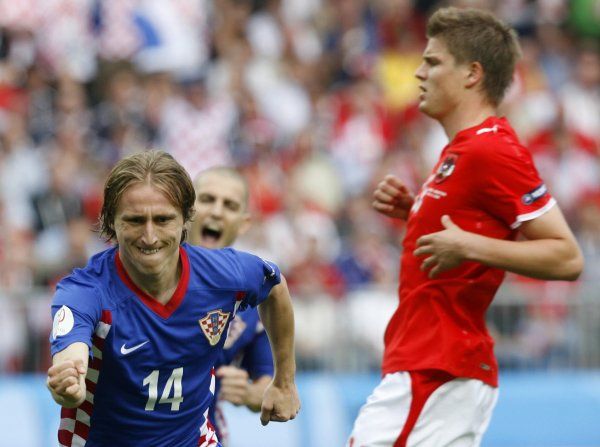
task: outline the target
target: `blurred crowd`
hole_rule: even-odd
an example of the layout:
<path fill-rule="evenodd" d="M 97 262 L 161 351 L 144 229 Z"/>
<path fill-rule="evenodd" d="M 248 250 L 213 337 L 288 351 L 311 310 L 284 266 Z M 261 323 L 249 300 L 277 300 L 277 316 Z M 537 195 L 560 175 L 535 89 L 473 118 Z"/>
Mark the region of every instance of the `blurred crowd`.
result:
<path fill-rule="evenodd" d="M 254 225 L 238 246 L 279 263 L 297 302 L 340 302 L 364 290 L 392 290 L 396 285 L 403 225 L 379 216 L 370 209 L 371 191 L 384 174 L 394 172 L 416 192 L 447 140 L 438 124 L 418 113 L 416 72 L 425 43 L 424 28 L 427 16 L 439 5 L 473 6 L 492 10 L 518 30 L 524 54 L 501 111 L 511 120 L 522 141 L 531 149 L 539 169 L 574 229 L 588 259 L 584 279 L 600 279 L 600 8 L 595 0 L 418 1 L 412 0 L 0 0 L 0 295 L 30 294 L 32 289 L 51 291 L 56 281 L 107 245 L 96 232 L 104 178 L 117 159 L 137 151 L 155 147 L 172 153 L 193 176 L 203 169 L 221 164 L 236 166 L 249 178 Z M 545 294 L 545 284 L 511 278 L 531 294 L 532 308 L 519 323 L 524 328 L 503 334 L 498 328 L 498 337 L 541 336 L 534 330 L 539 318 L 566 321 L 569 311 L 555 311 L 575 292 L 566 286 Z M 1 312 L 0 370 L 26 368 L 22 354 L 29 346 L 15 335 L 21 333 L 12 312 Z M 49 312 L 27 310 L 27 318 L 46 338 Z M 319 324 L 325 335 L 332 325 L 306 308 L 299 313 Z"/>

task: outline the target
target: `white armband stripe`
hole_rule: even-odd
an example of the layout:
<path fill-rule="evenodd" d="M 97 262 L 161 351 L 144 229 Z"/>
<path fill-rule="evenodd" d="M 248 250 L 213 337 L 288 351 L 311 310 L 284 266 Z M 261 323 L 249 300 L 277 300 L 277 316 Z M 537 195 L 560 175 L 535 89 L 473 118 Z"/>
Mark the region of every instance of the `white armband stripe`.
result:
<path fill-rule="evenodd" d="M 545 206 L 535 211 L 517 216 L 516 220 L 510 227 L 511 229 L 515 229 L 519 227 L 522 223 L 527 221 L 532 220 L 544 214 L 552 208 L 556 204 L 556 200 L 552 197 Z"/>

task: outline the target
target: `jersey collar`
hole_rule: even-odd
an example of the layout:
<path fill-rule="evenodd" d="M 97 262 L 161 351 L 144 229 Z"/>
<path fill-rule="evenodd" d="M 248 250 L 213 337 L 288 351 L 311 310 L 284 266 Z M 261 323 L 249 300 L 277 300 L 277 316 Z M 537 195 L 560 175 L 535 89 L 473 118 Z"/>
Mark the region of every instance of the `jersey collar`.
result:
<path fill-rule="evenodd" d="M 468 128 L 462 130 L 457 133 L 452 141 L 452 144 L 467 140 L 482 133 L 489 132 L 496 132 L 500 131 L 512 133 L 512 130 L 505 117 L 490 116 L 478 125 Z"/>
<path fill-rule="evenodd" d="M 145 305 L 156 314 L 163 318 L 169 318 L 172 314 L 180 305 L 187 291 L 190 274 L 190 269 L 188 256 L 184 248 L 180 246 L 179 250 L 182 269 L 180 278 L 177 286 L 170 300 L 164 305 L 154 299 L 139 288 L 132 280 L 125 269 L 120 259 L 118 250 L 116 250 L 115 261 L 116 268 L 119 276 L 124 283 L 141 301 Z"/>

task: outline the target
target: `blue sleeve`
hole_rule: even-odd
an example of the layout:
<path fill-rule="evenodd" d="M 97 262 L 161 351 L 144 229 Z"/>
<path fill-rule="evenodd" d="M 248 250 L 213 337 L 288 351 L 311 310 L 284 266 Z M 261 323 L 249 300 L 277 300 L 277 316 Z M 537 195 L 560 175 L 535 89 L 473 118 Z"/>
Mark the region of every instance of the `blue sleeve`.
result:
<path fill-rule="evenodd" d="M 101 301 L 97 289 L 91 285 L 71 278 L 66 278 L 58 284 L 51 307 L 53 322 L 52 331 L 50 335 L 51 352 L 53 356 L 75 342 L 83 342 L 91 349 L 94 330 L 101 316 Z"/>
<path fill-rule="evenodd" d="M 267 298 L 272 288 L 281 282 L 281 274 L 279 269 L 276 265 L 257 256 L 245 252 L 235 251 L 238 260 L 241 268 L 242 284 L 246 293 L 239 310 L 245 309 L 248 305 L 255 307 Z"/>
<path fill-rule="evenodd" d="M 258 331 L 250 344 L 246 348 L 244 357 L 241 365 L 249 374 L 252 379 L 255 379 L 265 375 L 273 376 L 274 374 L 273 358 L 268 337 L 259 320 L 257 324 L 257 329 Z"/>

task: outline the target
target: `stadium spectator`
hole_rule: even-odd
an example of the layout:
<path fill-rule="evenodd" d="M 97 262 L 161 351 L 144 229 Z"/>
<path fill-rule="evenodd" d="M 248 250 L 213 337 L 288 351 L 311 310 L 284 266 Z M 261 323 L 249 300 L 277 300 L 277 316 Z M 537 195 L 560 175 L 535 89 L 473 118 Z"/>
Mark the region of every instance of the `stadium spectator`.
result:
<path fill-rule="evenodd" d="M 273 375 L 273 360 L 268 339 L 258 313 L 254 307 L 237 312 L 230 325 L 224 347 L 215 366 L 215 402 L 210 406 L 209 418 L 214 426 L 221 443 L 226 447 L 228 430 L 221 406 L 221 401 L 227 401 L 237 405 L 243 405 L 255 412 L 260 411 L 263 394 Z M 201 172 L 194 181 L 196 196 L 195 212 L 190 231 L 190 243 L 208 248 L 222 248 L 231 246 L 239 236 L 247 230 L 251 222 L 251 218 L 248 207 L 248 186 L 245 179 L 234 168 L 216 167 Z"/>
<path fill-rule="evenodd" d="M 337 228 L 343 256 L 364 253 L 385 268 L 385 275 L 350 284 L 364 290 L 360 299 L 368 299 L 370 289 L 383 287 L 394 302 L 395 264 L 371 257 L 374 251 L 364 236 L 369 233 L 388 247 L 396 246 L 405 224 L 373 214 L 389 231 L 375 235 L 362 219 L 347 219 L 354 205 L 348 191 L 361 201 L 386 172 L 395 172 L 411 190 L 418 190 L 447 140 L 440 124 L 419 113 L 416 101 L 417 79 L 408 80 L 420 61 L 425 17 L 441 4 L 437 1 L 379 0 L 373 1 L 291 0 L 242 2 L 237 0 L 204 1 L 172 0 L 173 9 L 160 16 L 167 7 L 157 0 L 54 1 L 24 0 L 0 2 L 0 201 L 4 211 L 0 215 L 0 278 L 5 296 L 26 305 L 19 297 L 51 294 L 45 275 L 38 275 L 31 249 L 43 246 L 48 232 L 36 230 L 32 198 L 47 192 L 51 169 L 68 152 L 78 166 L 69 178 L 69 187 L 83 196 L 90 234 L 102 199 L 102 186 L 109 169 L 122 157 L 149 147 L 162 146 L 167 137 L 184 153 L 201 166 L 223 164 L 215 159 L 223 155 L 249 179 L 255 223 L 237 244 L 276 262 L 288 278 L 297 263 L 306 262 L 307 251 L 295 250 L 294 218 L 289 212 L 299 200 L 328 214 Z M 513 0 L 505 2 L 451 0 L 445 3 L 489 7 L 515 26 L 521 35 L 524 55 L 501 109 L 523 142 L 531 149 L 538 170 L 574 229 L 580 226 L 578 203 L 586 189 L 598 183 L 598 125 L 598 90 L 595 0 Z M 184 65 L 196 67 L 184 78 L 205 80 L 206 107 L 196 108 L 182 94 L 182 72 L 172 63 L 193 52 Z M 366 139 L 356 128 L 369 128 L 370 141 L 376 143 L 365 166 L 357 166 L 356 137 Z M 330 308 L 331 297 L 317 285 L 306 298 L 291 290 L 295 297 L 313 308 Z M 332 365 L 324 337 L 315 337 L 314 363 L 347 370 L 343 364 Z M 57 229 L 71 240 L 82 241 L 82 223 L 61 223 Z M 215 142 L 209 154 L 198 154 L 191 143 L 200 133 Z M 588 337 L 575 306 L 569 306 L 570 317 L 578 320 L 575 337 Z M 80 250 L 68 251 L 64 266 L 81 263 Z M 172 51 L 184 35 L 198 38 L 176 54 Z M 174 104 L 181 106 L 172 117 L 176 127 L 163 128 Z M 229 101 L 231 109 L 221 116 L 213 105 Z M 295 147 L 303 145 L 310 150 L 310 157 L 297 156 Z M 591 283 L 577 290 L 584 297 L 597 289 Z M 582 362 L 580 350 L 571 351 L 571 365 Z M 355 349 L 345 353 L 357 365 L 361 358 Z M 182 27 L 164 27 L 166 22 L 177 23 L 184 14 Z M 345 310 L 346 293 L 336 303 Z M 192 111 L 179 122 L 182 108 Z M 25 356 L 38 356 L 33 349 L 26 349 Z M 342 177 L 336 167 L 349 167 Z M 283 43 L 268 41 L 275 34 Z M 36 288 L 21 295 L 20 289 Z M 197 125 L 199 116 L 209 117 Z M 366 181 L 365 172 L 374 172 Z"/>
<path fill-rule="evenodd" d="M 600 54 L 598 45 L 586 44 L 579 52 L 575 61 L 574 76 L 563 85 L 559 92 L 560 105 L 564 116 L 565 125 L 577 145 L 595 156 L 600 155 Z"/>
<path fill-rule="evenodd" d="M 497 364 L 493 352 L 493 342 L 486 329 L 484 315 L 507 271 L 542 279 L 575 280 L 583 269 L 583 257 L 575 239 L 558 206 L 539 177 L 529 153 L 520 143 L 507 120 L 497 115 L 497 107 L 511 81 L 519 50 L 516 33 L 490 13 L 474 9 L 443 8 L 434 13 L 427 24 L 428 41 L 421 65 L 415 74 L 420 83 L 419 109 L 442 125 L 450 141 L 418 195 L 414 196 L 396 176 L 386 176 L 374 192 L 373 208 L 382 214 L 407 221 L 400 272 L 399 305 L 386 329 L 382 379 L 357 416 L 348 446 L 432 446 L 465 445 L 478 446 L 489 423 L 497 397 Z"/>
<path fill-rule="evenodd" d="M 207 418 L 209 406 L 213 401 L 214 371 L 212 367 L 223 348 L 230 319 L 239 308 L 260 305 L 261 318 L 273 344 L 276 374 L 263 396 L 261 423 L 293 419 L 300 408 L 294 379 L 293 316 L 288 289 L 276 266 L 250 254 L 231 250 L 213 251 L 182 244 L 186 236 L 185 225 L 194 213 L 195 192 L 191 180 L 181 165 L 165 152 L 147 151 L 124 158 L 113 168 L 105 184 L 101 223 L 103 235 L 119 244 L 92 257 L 86 267 L 75 271 L 59 283 L 52 306 L 54 320 L 51 337 L 53 364 L 48 371 L 47 385 L 55 401 L 62 406 L 59 440 L 61 445 L 137 446 L 160 445 L 219 447 L 219 442 Z"/>
<path fill-rule="evenodd" d="M 173 156 L 179 160 L 192 177 L 203 170 L 214 166 L 231 163 L 228 142 L 229 135 L 234 125 L 237 114 L 234 104 L 228 94 L 223 94 L 213 97 L 206 87 L 204 77 L 188 80 L 184 83 L 182 95 L 177 95 L 166 101 L 162 113 L 160 133 L 164 146 L 169 148 Z"/>

